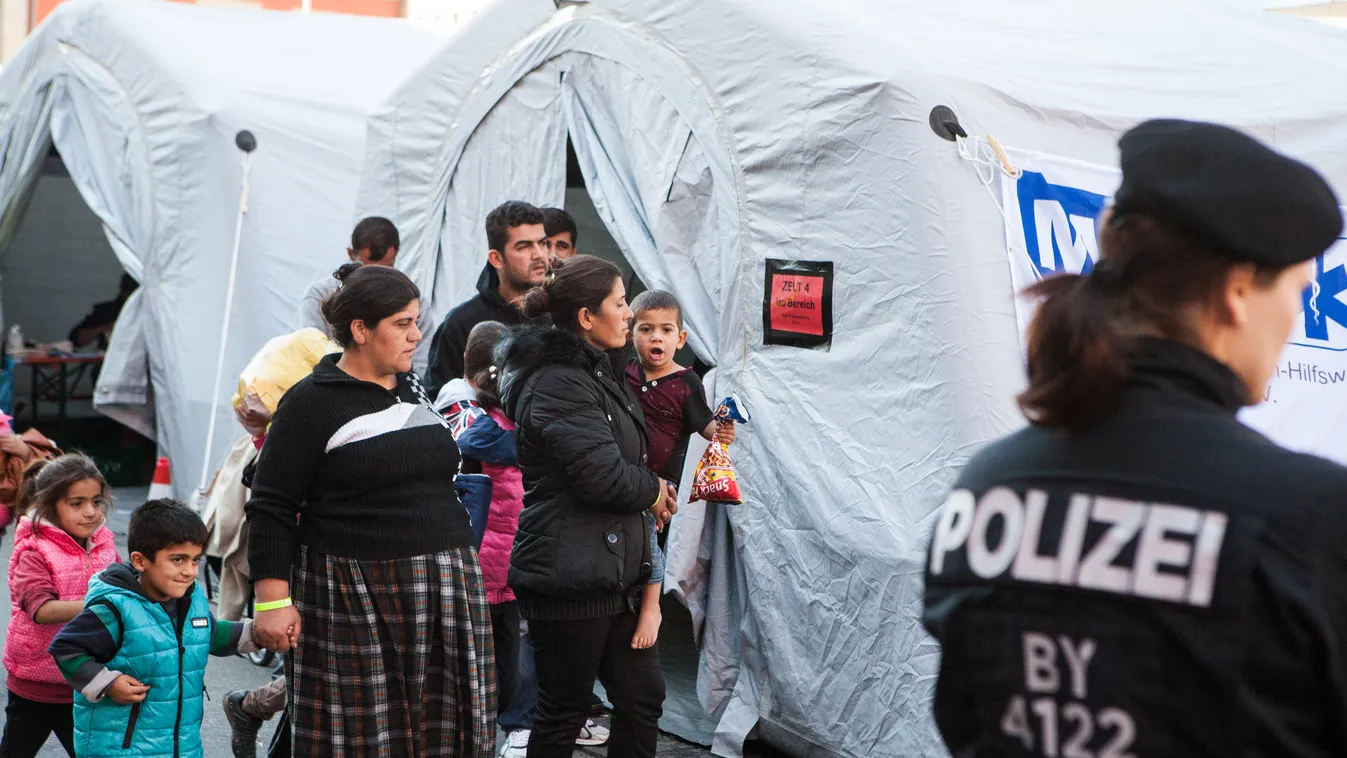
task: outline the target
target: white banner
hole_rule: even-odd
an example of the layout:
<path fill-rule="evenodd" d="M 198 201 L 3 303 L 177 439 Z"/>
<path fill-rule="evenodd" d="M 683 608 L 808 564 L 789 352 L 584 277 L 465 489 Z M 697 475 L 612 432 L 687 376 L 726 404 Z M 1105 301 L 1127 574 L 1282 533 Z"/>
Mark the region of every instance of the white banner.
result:
<path fill-rule="evenodd" d="M 1286 447 L 1319 455 L 1347 464 L 1347 435 L 1337 428 L 1347 417 L 1347 299 L 1347 245 L 1344 237 L 1316 261 L 1316 280 L 1303 296 L 1304 310 L 1279 362 L 1279 372 L 1270 385 L 1265 402 L 1241 412 L 1241 420 Z M 1002 175 L 1002 200 L 1012 283 L 1017 293 L 1044 277 L 1060 272 L 1089 273 L 1098 256 L 1095 224 L 1101 210 L 1120 182 L 1119 170 L 1047 155 L 1011 150 L 1011 161 L 1024 172 L 1017 179 Z M 1036 304 L 1025 297 L 1015 298 L 1022 345 Z"/>

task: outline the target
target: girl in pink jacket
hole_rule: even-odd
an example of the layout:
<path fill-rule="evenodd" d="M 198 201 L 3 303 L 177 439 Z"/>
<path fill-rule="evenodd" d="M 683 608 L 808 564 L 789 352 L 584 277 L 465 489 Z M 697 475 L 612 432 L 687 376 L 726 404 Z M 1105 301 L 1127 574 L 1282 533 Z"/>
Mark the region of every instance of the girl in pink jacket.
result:
<path fill-rule="evenodd" d="M 0 740 L 0 756 L 35 757 L 52 733 L 73 758 L 73 691 L 46 650 L 59 630 L 83 610 L 83 600 L 90 578 L 119 560 L 112 532 L 104 525 L 111 502 L 107 484 L 92 460 L 80 454 L 69 454 L 48 462 L 36 461 L 25 471 L 18 503 L 27 505 L 27 514 L 20 519 L 9 570 L 12 617 L 5 642 L 3 659 L 9 693 L 4 733 Z"/>
<path fill-rule="evenodd" d="M 470 331 L 464 358 L 466 383 L 475 394 L 475 406 L 452 425 L 462 455 L 464 472 L 480 471 L 492 480 L 492 499 L 479 554 L 479 561 L 491 611 L 497 656 L 500 713 L 506 712 L 513 697 L 520 634 L 518 613 L 514 595 L 508 584 L 510 557 L 523 503 L 522 473 L 516 464 L 514 425 L 501 410 L 497 387 L 498 371 L 493 362 L 493 350 L 508 328 L 497 322 L 483 322 Z"/>

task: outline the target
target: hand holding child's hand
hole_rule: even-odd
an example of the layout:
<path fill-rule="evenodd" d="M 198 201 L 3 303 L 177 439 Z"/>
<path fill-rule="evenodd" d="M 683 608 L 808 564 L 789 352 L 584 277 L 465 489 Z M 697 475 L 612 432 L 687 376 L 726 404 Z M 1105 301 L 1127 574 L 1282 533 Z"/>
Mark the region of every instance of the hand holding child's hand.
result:
<path fill-rule="evenodd" d="M 126 705 L 143 702 L 145 700 L 150 687 L 143 684 L 133 677 L 123 674 L 116 679 L 107 691 L 107 696 L 117 704 Z"/>
<path fill-rule="evenodd" d="M 289 606 L 256 613 L 253 621 L 252 632 L 254 640 L 264 648 L 277 652 L 286 652 L 296 646 L 301 626 L 301 619 L 296 608 Z"/>

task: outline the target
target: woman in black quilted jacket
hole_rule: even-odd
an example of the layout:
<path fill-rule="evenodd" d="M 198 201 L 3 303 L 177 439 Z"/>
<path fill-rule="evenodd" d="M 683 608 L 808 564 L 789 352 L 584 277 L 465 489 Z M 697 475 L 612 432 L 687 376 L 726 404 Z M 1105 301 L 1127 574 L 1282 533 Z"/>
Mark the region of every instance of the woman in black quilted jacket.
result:
<path fill-rule="evenodd" d="M 638 758 L 654 756 L 665 689 L 657 649 L 636 650 L 630 645 L 638 619 L 640 594 L 651 568 L 643 511 L 652 510 L 658 524 L 665 524 L 676 507 L 670 486 L 646 468 L 647 444 L 641 406 L 622 379 L 621 362 L 609 354 L 626 346 L 631 317 L 620 272 L 612 263 L 583 254 L 568 260 L 525 298 L 524 315 L 553 324 L 524 329 L 504 345 L 500 387 L 505 410 L 517 425 L 518 458 L 526 491 L 508 577 L 534 643 L 539 695 L 538 717 L 529 742 L 528 758 L 568 758 L 589 713 L 590 691 L 597 675 L 614 706 L 609 755 Z"/>

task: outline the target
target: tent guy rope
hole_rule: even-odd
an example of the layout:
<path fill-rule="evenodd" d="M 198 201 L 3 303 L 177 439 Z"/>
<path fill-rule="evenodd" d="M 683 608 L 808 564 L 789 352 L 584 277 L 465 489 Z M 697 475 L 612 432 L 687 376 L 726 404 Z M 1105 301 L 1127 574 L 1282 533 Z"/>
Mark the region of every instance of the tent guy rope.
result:
<path fill-rule="evenodd" d="M 993 188 L 998 171 L 1011 178 L 1017 178 L 1022 171 L 1015 167 L 998 141 L 989 134 L 985 138 L 956 136 L 956 140 L 959 156 L 972 164 L 979 180 L 987 191 L 998 210 L 1003 212 L 1003 207 Z"/>

